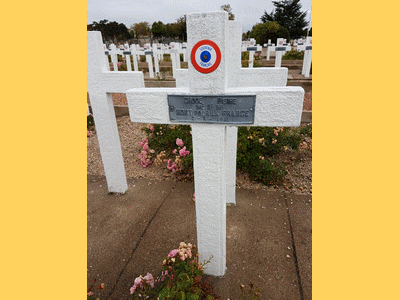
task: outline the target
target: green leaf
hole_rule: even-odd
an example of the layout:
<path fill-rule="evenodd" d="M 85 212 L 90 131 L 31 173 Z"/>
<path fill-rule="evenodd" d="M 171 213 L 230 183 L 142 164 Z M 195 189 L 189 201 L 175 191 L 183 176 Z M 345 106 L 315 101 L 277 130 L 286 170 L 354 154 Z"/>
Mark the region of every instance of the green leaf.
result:
<path fill-rule="evenodd" d="M 182 290 L 181 292 L 177 294 L 178 299 L 181 300 L 185 300 L 186 299 L 185 294 Z"/>
<path fill-rule="evenodd" d="M 186 296 L 187 300 L 197 300 L 199 299 L 199 295 L 190 293 L 189 292 Z"/>
<path fill-rule="evenodd" d="M 163 300 L 168 297 L 169 291 L 167 287 L 165 288 L 160 292 L 158 296 L 159 300 Z"/>

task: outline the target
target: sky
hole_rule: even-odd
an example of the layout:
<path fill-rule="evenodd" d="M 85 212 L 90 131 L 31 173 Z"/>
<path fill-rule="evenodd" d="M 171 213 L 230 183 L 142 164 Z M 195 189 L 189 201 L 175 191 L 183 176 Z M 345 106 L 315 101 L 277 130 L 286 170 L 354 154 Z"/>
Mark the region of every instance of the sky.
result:
<path fill-rule="evenodd" d="M 98 22 L 105 19 L 111 22 L 114 21 L 125 24 L 127 28 L 136 23 L 147 21 L 150 25 L 161 20 L 164 24 L 169 23 L 174 23 L 180 17 L 188 13 L 218 11 L 222 5 L 230 4 L 231 8 L 236 20 L 242 22 L 242 31 L 246 32 L 251 29 L 254 24 L 262 22 L 260 19 L 264 12 L 270 13 L 274 8 L 271 0 L 266 1 L 254 0 L 157 0 L 97 0 L 95 1 L 87 0 L 87 24 L 91 24 L 94 21 Z M 302 11 L 308 11 L 306 20 L 310 21 L 310 13 L 312 0 L 301 0 L 302 7 Z"/>

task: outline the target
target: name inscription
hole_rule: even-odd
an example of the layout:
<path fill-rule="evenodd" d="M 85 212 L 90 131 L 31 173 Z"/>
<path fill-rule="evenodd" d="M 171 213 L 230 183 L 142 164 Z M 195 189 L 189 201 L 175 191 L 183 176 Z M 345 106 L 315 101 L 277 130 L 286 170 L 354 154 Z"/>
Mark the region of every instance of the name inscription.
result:
<path fill-rule="evenodd" d="M 256 95 L 168 95 L 169 117 L 171 121 L 193 123 L 243 124 L 253 124 L 254 122 L 255 105 Z"/>

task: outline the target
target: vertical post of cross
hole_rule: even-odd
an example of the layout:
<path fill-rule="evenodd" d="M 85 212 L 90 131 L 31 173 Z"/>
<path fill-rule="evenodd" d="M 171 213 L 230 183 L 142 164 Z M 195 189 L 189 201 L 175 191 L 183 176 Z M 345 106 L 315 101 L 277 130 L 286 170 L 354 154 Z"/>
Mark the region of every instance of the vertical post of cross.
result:
<path fill-rule="evenodd" d="M 193 146 L 196 200 L 197 236 L 200 256 L 200 260 L 208 260 L 212 254 L 216 254 L 208 267 L 208 273 L 219 276 L 224 275 L 226 266 L 226 190 L 218 187 L 225 187 L 225 163 L 226 130 L 224 124 L 213 124 L 197 123 L 192 125 L 193 136 Z M 187 14 L 188 47 L 192 50 L 191 63 L 188 67 L 189 77 L 189 94 L 194 95 L 216 95 L 225 93 L 226 83 L 226 64 L 225 59 L 221 59 L 218 68 L 210 73 L 200 73 L 193 65 L 193 47 L 200 42 L 210 40 L 218 46 L 220 50 L 219 57 L 225 58 L 225 31 L 228 20 L 227 12 L 220 12 Z M 207 54 L 207 46 L 202 53 Z"/>
<path fill-rule="evenodd" d="M 113 72 L 107 71 L 107 67 L 104 58 L 104 49 L 102 43 L 101 33 L 96 31 L 87 31 L 87 90 L 89 94 L 101 154 L 109 192 L 123 193 L 128 189 L 127 184 L 123 159 L 112 97 L 112 93 L 123 93 L 130 88 L 137 87 L 144 87 L 143 72 Z"/>
<path fill-rule="evenodd" d="M 134 66 L 134 71 L 138 71 L 138 60 L 137 49 L 135 44 L 131 44 L 130 49 L 132 56 L 132 58 Z"/>
<path fill-rule="evenodd" d="M 110 52 L 111 60 L 113 64 L 113 67 L 114 71 L 118 71 L 118 60 L 117 53 L 120 51 L 116 48 L 115 44 L 111 44 L 110 47 Z"/>
<path fill-rule="evenodd" d="M 307 37 L 305 45 L 305 49 L 303 61 L 302 73 L 305 77 L 309 77 L 310 73 L 311 64 L 312 58 L 312 37 Z"/>
<path fill-rule="evenodd" d="M 277 41 L 277 45 L 275 48 L 275 67 L 281 67 L 281 62 L 283 53 L 286 49 L 286 47 L 282 45 L 284 44 L 283 38 L 278 38 Z"/>
<path fill-rule="evenodd" d="M 149 76 L 150 78 L 154 78 L 153 66 L 152 59 L 153 52 L 151 51 L 151 47 L 149 43 L 144 45 L 144 53 L 146 58 L 146 62 L 148 63 L 149 72 Z"/>

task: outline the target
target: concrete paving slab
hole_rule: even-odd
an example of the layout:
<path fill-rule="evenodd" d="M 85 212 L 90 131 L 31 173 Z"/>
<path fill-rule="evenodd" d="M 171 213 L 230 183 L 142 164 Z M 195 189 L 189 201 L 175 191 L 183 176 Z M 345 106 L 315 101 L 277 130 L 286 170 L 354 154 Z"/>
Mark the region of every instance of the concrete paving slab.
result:
<path fill-rule="evenodd" d="M 294 258 L 290 249 L 292 242 L 285 198 L 282 193 L 257 190 L 236 189 L 236 206 L 227 207 L 227 271 L 225 276 L 216 280 L 216 290 L 222 299 L 240 299 L 241 295 L 240 284 L 246 284 L 246 291 L 250 282 L 259 290 L 259 299 L 301 299 L 299 290 Z"/>
<path fill-rule="evenodd" d="M 194 184 L 181 182 L 140 180 L 128 179 L 129 191 L 124 195 L 107 195 L 107 185 L 104 177 L 88 176 L 88 272 L 87 281 L 89 287 L 93 279 L 97 279 L 97 284 L 106 283 L 106 289 L 95 295 L 101 299 L 131 299 L 129 292 L 135 278 L 140 275 L 145 275 L 149 272 L 155 275 L 161 271 L 163 258 L 167 256 L 170 250 L 177 248 L 181 241 L 197 244 L 195 217 L 195 203 L 192 199 L 194 191 Z M 227 270 L 225 276 L 218 278 L 213 277 L 216 293 L 220 296 L 219 300 L 240 299 L 241 293 L 240 284 L 245 284 L 247 289 L 250 282 L 259 290 L 259 299 L 287 299 L 296 300 L 311 299 L 311 207 L 310 196 L 301 196 L 258 190 L 236 189 L 236 205 L 227 206 Z"/>
<path fill-rule="evenodd" d="M 293 233 L 294 251 L 296 252 L 299 274 L 302 288 L 303 298 L 305 300 L 312 300 L 312 199 L 311 195 L 301 195 L 287 194 L 286 198 L 289 209 L 289 214 Z"/>
<path fill-rule="evenodd" d="M 163 259 L 166 258 L 170 250 L 178 248 L 181 241 L 188 243 L 197 244 L 195 216 L 195 203 L 192 199 L 194 191 L 194 183 L 177 182 L 176 186 L 158 211 L 151 223 L 147 231 L 133 255 L 129 263 L 126 267 L 113 293 L 109 299 L 130 299 L 129 289 L 133 285 L 134 279 L 140 275 L 145 276 L 148 272 L 157 275 L 161 272 Z"/>
<path fill-rule="evenodd" d="M 131 258 L 133 250 L 137 245 L 157 209 L 169 195 L 175 185 L 175 182 L 167 181 L 150 181 L 146 179 L 134 180 L 128 180 L 129 189 L 125 195 L 108 195 L 106 177 L 88 176 L 87 187 L 87 246 L 87 281 L 88 287 L 92 284 L 94 279 L 96 279 L 96 284 L 105 283 L 107 288 L 96 295 L 101 299 L 106 299 L 106 297 L 115 285 L 120 275 L 121 270 L 123 270 L 129 262 Z"/>

